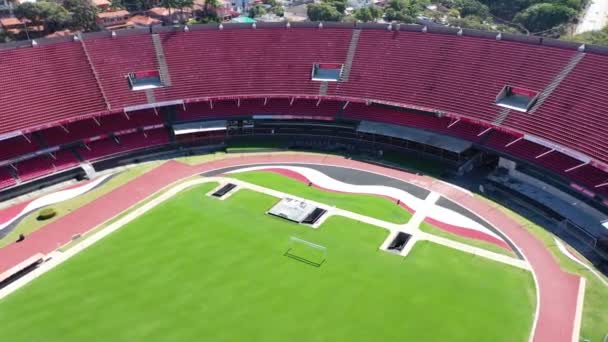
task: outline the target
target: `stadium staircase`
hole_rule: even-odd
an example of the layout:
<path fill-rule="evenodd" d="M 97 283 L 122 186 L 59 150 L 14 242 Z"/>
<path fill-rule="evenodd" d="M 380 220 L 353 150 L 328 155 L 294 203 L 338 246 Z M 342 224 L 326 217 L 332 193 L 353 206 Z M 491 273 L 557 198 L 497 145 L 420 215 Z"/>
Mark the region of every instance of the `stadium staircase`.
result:
<path fill-rule="evenodd" d="M 537 101 L 534 105 L 529 111 L 529 113 L 534 113 L 545 101 L 561 83 L 579 63 L 585 55 L 585 53 L 578 53 L 573 56 L 565 67 L 561 71 L 551 82 L 539 95 Z"/>
<path fill-rule="evenodd" d="M 508 108 L 501 108 L 501 109 L 497 117 L 493 122 L 493 124 L 497 125 L 501 125 L 506 119 L 510 112 L 510 109 Z"/>
<path fill-rule="evenodd" d="M 361 30 L 355 29 L 352 34 L 345 62 L 343 71 L 339 82 L 347 82 L 349 79 L 350 73 L 357 48 L 359 39 L 360 38 Z"/>
<path fill-rule="evenodd" d="M 151 104 L 157 102 L 154 94 L 154 90 L 152 89 L 146 89 L 145 92 L 147 102 Z"/>
<path fill-rule="evenodd" d="M 327 95 L 328 86 L 328 82 L 326 81 L 322 81 L 320 84 L 319 91 L 319 95 L 323 96 Z"/>
<path fill-rule="evenodd" d="M 152 34 L 152 40 L 154 47 L 159 68 L 161 78 L 165 86 L 171 86 L 171 79 L 164 52 L 163 48 L 162 43 L 158 34 Z"/>
<path fill-rule="evenodd" d="M 99 90 L 102 96 L 107 108 L 107 110 L 111 110 L 112 109 L 105 92 L 102 86 L 99 75 L 97 72 L 95 67 L 91 59 L 91 57 L 86 46 L 86 44 L 82 39 L 82 35 L 79 33 L 78 35 L 80 42 L 88 63 L 90 67 L 96 81 Z"/>

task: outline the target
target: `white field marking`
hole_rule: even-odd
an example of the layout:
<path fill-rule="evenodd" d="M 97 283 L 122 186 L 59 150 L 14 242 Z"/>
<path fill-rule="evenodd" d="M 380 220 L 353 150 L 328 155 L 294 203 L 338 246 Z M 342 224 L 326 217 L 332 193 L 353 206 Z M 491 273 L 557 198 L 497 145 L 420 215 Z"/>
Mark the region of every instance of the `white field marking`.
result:
<path fill-rule="evenodd" d="M 608 282 L 596 271 L 588 265 L 583 262 L 580 260 L 570 252 L 560 240 L 554 237 L 557 246 L 561 253 L 562 253 L 567 257 L 576 263 L 579 264 L 585 268 L 589 271 L 596 277 L 606 286 L 608 287 Z"/>
<path fill-rule="evenodd" d="M 44 195 L 34 200 L 25 206 L 21 211 L 21 212 L 5 222 L 0 224 L 0 231 L 7 227 L 16 220 L 27 213 L 49 205 L 50 205 L 72 199 L 89 191 L 112 175 L 105 175 L 94 180 L 85 185 Z"/>
<path fill-rule="evenodd" d="M 238 180 L 219 177 L 203 177 L 178 184 L 168 189 L 160 195 L 154 198 L 102 229 L 94 233 L 90 236 L 64 252 L 55 251 L 49 254 L 50 260 L 42 264 L 35 270 L 0 290 L 0 299 L 3 298 L 69 259 L 140 216 L 189 187 L 210 182 L 231 182 L 245 188 L 279 198 L 289 197 L 299 199 L 291 195 Z M 420 234 L 427 240 L 472 254 L 477 255 L 524 269 L 530 270 L 529 265 L 524 261 L 449 240 L 441 238 L 395 224 L 328 206 L 317 202 L 305 200 L 323 209 L 333 209 L 333 214 L 347 217 L 355 220 L 384 228 L 390 231 L 403 231 L 407 229 L 406 233 L 411 235 Z"/>
<path fill-rule="evenodd" d="M 261 166 L 245 167 L 227 172 L 226 174 L 233 174 L 245 172 L 272 169 L 282 169 L 297 173 L 307 178 L 314 184 L 323 188 L 335 191 L 353 193 L 386 196 L 400 201 L 415 211 L 412 226 L 418 226 L 426 216 L 430 217 L 438 221 L 451 224 L 462 228 L 476 231 L 494 238 L 501 241 L 505 241 L 502 237 L 475 221 L 461 214 L 450 209 L 435 205 L 435 202 L 439 199 L 440 195 L 431 191 L 430 194 L 437 197 L 430 203 L 426 201 L 429 199 L 420 199 L 403 190 L 392 187 L 371 185 L 357 185 L 340 181 L 333 178 L 317 170 L 307 167 L 283 165 L 278 166 L 272 165 L 265 165 Z M 421 216 L 417 213 L 424 210 L 425 214 Z M 420 222 L 415 222 L 417 218 L 420 218 Z"/>
<path fill-rule="evenodd" d="M 576 342 L 580 341 L 580 334 L 582 318 L 583 313 L 584 299 L 586 282 L 586 278 L 580 276 L 579 288 L 577 298 L 576 312 L 575 317 L 572 336 L 572 342 Z"/>

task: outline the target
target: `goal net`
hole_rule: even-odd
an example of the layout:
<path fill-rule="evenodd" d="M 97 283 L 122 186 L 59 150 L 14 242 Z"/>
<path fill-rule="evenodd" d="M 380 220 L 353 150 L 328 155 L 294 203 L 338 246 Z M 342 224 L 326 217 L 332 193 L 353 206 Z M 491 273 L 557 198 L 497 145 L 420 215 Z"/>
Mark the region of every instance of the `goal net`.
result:
<path fill-rule="evenodd" d="M 287 252 L 286 250 L 285 254 L 286 256 L 313 266 L 318 267 L 322 265 L 325 261 L 327 257 L 327 247 L 293 236 L 292 235 L 289 239 Z"/>

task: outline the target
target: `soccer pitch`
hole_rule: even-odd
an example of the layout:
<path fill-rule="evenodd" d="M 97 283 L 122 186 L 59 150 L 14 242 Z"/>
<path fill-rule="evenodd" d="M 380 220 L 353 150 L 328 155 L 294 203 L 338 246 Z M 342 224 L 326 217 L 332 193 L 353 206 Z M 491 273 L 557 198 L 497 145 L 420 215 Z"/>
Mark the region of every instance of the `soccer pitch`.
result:
<path fill-rule="evenodd" d="M 374 340 L 433 341 L 527 341 L 532 324 L 535 298 L 532 276 L 529 272 L 427 242 L 417 243 L 406 258 L 377 250 L 389 232 L 382 229 L 340 217 L 332 217 L 317 230 L 263 214 L 276 202 L 276 198 L 246 190 L 240 190 L 224 201 L 204 196 L 217 184 L 205 184 L 183 192 L 90 247 L 0 302 L 1 334 L 13 341 L 264 341 L 370 341 Z M 326 261 L 318 268 L 285 255 L 291 235 L 327 247 Z"/>

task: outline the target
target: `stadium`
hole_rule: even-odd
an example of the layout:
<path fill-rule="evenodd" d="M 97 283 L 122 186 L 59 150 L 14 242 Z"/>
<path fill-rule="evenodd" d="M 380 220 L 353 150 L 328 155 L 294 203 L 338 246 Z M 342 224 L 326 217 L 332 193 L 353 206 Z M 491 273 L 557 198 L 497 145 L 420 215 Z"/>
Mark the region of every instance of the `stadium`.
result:
<path fill-rule="evenodd" d="M 608 102 L 608 48 L 544 38 L 427 26 L 305 22 L 202 25 L 91 33 L 0 45 L 0 317 L 3 333 L 13 341 L 238 341 L 372 341 L 608 341 L 608 120 L 603 110 Z"/>

